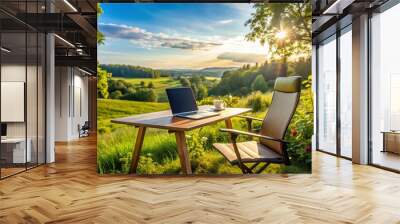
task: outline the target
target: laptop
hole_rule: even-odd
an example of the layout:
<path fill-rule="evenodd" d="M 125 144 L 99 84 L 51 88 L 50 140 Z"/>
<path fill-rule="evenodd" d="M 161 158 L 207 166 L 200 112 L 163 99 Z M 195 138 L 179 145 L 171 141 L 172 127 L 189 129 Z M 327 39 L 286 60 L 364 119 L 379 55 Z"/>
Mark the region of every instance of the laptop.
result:
<path fill-rule="evenodd" d="M 193 93 L 192 89 L 188 87 L 180 87 L 178 88 L 172 88 L 166 89 L 166 91 L 169 102 L 173 116 L 191 119 L 201 119 L 219 115 L 220 114 L 209 109 L 205 110 L 199 110 Z"/>

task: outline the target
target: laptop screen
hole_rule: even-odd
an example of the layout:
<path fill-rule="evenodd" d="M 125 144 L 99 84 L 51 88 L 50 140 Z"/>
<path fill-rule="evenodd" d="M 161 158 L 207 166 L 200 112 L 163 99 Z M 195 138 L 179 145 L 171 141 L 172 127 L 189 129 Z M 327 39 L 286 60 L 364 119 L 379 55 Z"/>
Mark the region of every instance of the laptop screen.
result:
<path fill-rule="evenodd" d="M 172 112 L 172 114 L 176 114 L 186 112 L 196 111 L 198 110 L 194 95 L 192 89 L 188 87 L 184 87 L 180 88 L 174 88 L 166 89 L 167 94 L 169 102 Z"/>

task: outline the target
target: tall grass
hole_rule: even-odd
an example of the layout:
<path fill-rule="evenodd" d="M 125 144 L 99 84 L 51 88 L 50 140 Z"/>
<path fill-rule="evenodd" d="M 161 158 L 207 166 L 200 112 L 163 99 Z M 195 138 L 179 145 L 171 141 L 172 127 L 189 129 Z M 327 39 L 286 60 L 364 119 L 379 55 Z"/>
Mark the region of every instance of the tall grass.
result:
<path fill-rule="evenodd" d="M 136 130 L 131 126 L 113 124 L 109 121 L 114 118 L 164 110 L 170 107 L 165 103 L 152 103 L 117 100 L 110 100 L 98 99 L 98 145 L 97 150 L 98 172 L 102 174 L 107 173 L 128 173 L 131 162 L 132 151 L 136 137 Z M 216 124 L 186 133 L 190 159 L 193 172 L 199 174 L 229 174 L 242 173 L 238 167 L 230 165 L 221 154 L 212 148 L 212 144 L 216 142 L 228 142 L 227 135 L 218 130 L 226 125 L 222 122 Z M 154 129 L 147 130 L 138 166 L 138 174 L 177 174 L 181 172 L 181 168 L 176 146 L 175 136 L 166 131 Z M 290 146 L 289 153 L 294 162 L 292 166 L 271 165 L 264 173 L 271 173 L 291 172 L 296 173 L 311 172 L 310 153 L 305 152 L 304 148 L 310 143 L 309 135 L 312 130 L 312 115 L 307 111 L 312 110 L 312 101 L 310 93 L 306 91 L 302 96 L 302 101 L 289 129 L 295 129 L 299 134 L 295 136 L 288 134 L 288 138 L 298 143 Z M 254 112 L 251 116 L 264 117 L 271 102 L 272 93 L 264 94 L 257 92 L 243 98 L 225 97 L 230 106 L 241 107 L 252 107 Z M 234 128 L 246 130 L 246 122 L 242 119 L 234 118 L 233 123 Z M 200 104 L 212 104 L 212 98 L 206 98 Z M 239 141 L 248 140 L 245 138 L 240 138 Z"/>

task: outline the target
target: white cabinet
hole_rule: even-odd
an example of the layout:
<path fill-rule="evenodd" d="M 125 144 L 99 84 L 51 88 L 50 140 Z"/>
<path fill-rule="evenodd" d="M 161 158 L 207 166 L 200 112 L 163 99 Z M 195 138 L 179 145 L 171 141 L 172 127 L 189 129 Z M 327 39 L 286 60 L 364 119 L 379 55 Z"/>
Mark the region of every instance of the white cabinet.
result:
<path fill-rule="evenodd" d="M 32 152 L 31 154 L 32 143 L 31 139 L 28 138 L 26 142 L 25 143 L 25 138 L 9 138 L 5 139 L 2 139 L 1 142 L 2 146 L 2 150 L 7 151 L 5 150 L 12 152 L 12 163 L 17 164 L 28 162 L 32 162 Z M 10 162 L 11 158 L 11 154 L 10 153 L 10 158 L 6 159 Z M 26 152 L 25 149 L 25 144 L 27 143 Z"/>

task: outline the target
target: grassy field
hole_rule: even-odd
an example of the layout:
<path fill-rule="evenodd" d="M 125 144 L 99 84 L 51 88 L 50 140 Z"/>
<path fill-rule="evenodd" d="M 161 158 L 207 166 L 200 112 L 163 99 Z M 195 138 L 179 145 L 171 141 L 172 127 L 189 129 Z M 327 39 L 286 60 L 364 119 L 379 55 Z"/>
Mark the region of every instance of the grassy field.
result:
<path fill-rule="evenodd" d="M 121 100 L 99 99 L 97 101 L 98 118 L 97 123 L 98 121 L 98 128 L 100 135 L 101 133 L 112 132 L 116 128 L 122 127 L 117 124 L 112 124 L 110 121 L 111 119 L 116 118 L 135 115 L 136 114 L 140 114 L 155 111 L 165 110 L 169 108 L 169 103 L 162 103 L 142 102 Z"/>
<path fill-rule="evenodd" d="M 110 123 L 110 119 L 169 109 L 168 103 L 143 102 L 107 99 L 98 99 L 98 151 L 97 156 L 99 173 L 127 173 L 131 162 L 132 150 L 136 136 L 136 130 L 130 126 Z M 225 127 L 224 121 L 186 133 L 187 141 L 192 169 L 195 174 L 232 174 L 241 173 L 240 169 L 229 164 L 221 154 L 211 147 L 214 142 L 228 142 L 228 134 L 221 133 L 219 129 Z M 293 142 L 289 146 L 289 155 L 293 164 L 289 166 L 271 165 L 264 173 L 309 173 L 311 169 L 311 154 L 305 150 L 310 141 L 312 133 L 312 100 L 310 88 L 302 94 L 301 101 L 286 137 Z M 154 129 L 147 129 L 138 169 L 139 174 L 180 174 L 180 164 L 177 154 L 175 136 L 164 130 Z M 235 100 L 228 97 L 232 102 L 231 107 L 251 107 L 255 111 L 261 111 L 250 115 L 262 118 L 265 114 L 271 99 L 271 93 L 257 93 Z M 246 123 L 244 119 L 234 118 L 233 125 L 235 129 L 246 130 Z M 212 102 L 212 98 L 202 101 L 202 104 Z M 239 141 L 245 141 L 247 138 L 239 138 Z"/>
<path fill-rule="evenodd" d="M 98 171 L 101 173 L 127 173 L 129 165 L 131 161 L 132 150 L 136 135 L 136 130 L 132 127 L 116 124 L 111 124 L 110 121 L 113 118 L 163 110 L 168 108 L 167 103 L 147 103 L 130 101 L 98 99 L 98 125 L 99 129 L 98 138 Z M 217 124 L 186 133 L 191 163 L 194 173 L 202 174 L 230 174 L 241 173 L 240 169 L 232 166 L 217 152 L 212 147 L 212 143 L 217 142 L 227 142 L 227 135 L 220 133 L 218 129 L 224 127 L 224 123 L 221 122 Z M 138 172 L 144 174 L 176 174 L 180 173 L 180 163 L 177 155 L 175 137 L 166 131 L 154 129 L 149 129 L 146 135 L 139 165 Z M 233 121 L 235 128 L 244 129 L 246 124 L 243 120 L 235 119 Z M 279 172 L 281 166 L 272 166 L 265 172 L 270 172 L 274 173 Z"/>
<path fill-rule="evenodd" d="M 151 82 L 152 82 L 154 86 L 154 90 L 157 95 L 158 102 L 167 102 L 167 97 L 165 91 L 166 88 L 170 88 L 180 86 L 180 84 L 179 80 L 176 80 L 169 77 L 163 77 L 154 79 L 150 78 L 126 78 L 114 77 L 111 79 L 118 80 L 124 80 L 134 85 L 139 87 L 141 82 L 144 82 L 146 86 Z"/>

